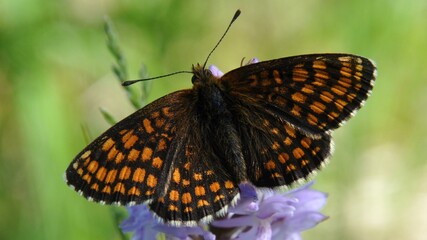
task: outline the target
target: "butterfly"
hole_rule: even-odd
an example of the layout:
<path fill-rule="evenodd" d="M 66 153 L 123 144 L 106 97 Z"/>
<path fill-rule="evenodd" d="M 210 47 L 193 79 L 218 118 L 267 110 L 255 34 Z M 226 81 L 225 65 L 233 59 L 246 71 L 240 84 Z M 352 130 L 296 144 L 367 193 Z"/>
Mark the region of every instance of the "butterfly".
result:
<path fill-rule="evenodd" d="M 242 66 L 218 77 L 199 63 L 192 68 L 192 88 L 171 93 L 154 101 L 117 123 L 82 150 L 74 159 L 66 170 L 65 178 L 68 185 L 89 200 L 107 204 L 127 205 L 146 204 L 159 220 L 175 226 L 194 226 L 201 222 L 207 223 L 218 217 L 226 214 L 228 207 L 233 206 L 239 198 L 239 183 L 250 183 L 259 188 L 286 189 L 309 179 L 326 163 L 331 154 L 333 146 L 331 132 L 340 126 L 360 109 L 370 94 L 376 77 L 376 67 L 372 61 L 364 57 L 348 54 L 310 54 L 282 58 Z"/>
<path fill-rule="evenodd" d="M 66 182 L 87 199 L 108 204 L 131 205 L 145 203 L 163 221 L 170 224 L 192 226 L 200 222 L 210 222 L 214 217 L 224 215 L 228 207 L 236 202 L 239 197 L 239 183 L 249 182 L 257 187 L 272 188 L 286 188 L 309 178 L 324 165 L 332 150 L 331 132 L 340 126 L 361 107 L 371 92 L 376 75 L 376 69 L 373 62 L 363 57 L 346 54 L 313 54 L 289 57 L 242 66 L 225 74 L 219 78 L 215 77 L 210 70 L 199 65 L 193 66 L 193 88 L 171 93 L 138 110 L 106 131 L 78 154 L 66 171 Z"/>

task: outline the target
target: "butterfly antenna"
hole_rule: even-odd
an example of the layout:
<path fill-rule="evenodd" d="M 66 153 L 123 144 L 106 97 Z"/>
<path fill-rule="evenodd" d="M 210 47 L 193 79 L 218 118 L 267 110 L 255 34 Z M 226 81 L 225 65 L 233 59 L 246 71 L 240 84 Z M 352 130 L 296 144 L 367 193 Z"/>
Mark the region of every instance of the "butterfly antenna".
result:
<path fill-rule="evenodd" d="M 221 42 L 227 33 L 233 23 L 239 16 L 241 12 L 239 8 L 235 13 L 232 19 L 224 33 L 220 39 L 208 55 L 203 65 L 203 70 L 206 66 L 207 62 L 211 55 L 215 50 Z"/>
<path fill-rule="evenodd" d="M 162 78 L 178 74 L 183 73 L 193 73 L 190 71 L 179 71 L 172 73 L 155 77 L 149 78 L 140 79 L 134 80 L 130 80 L 122 82 L 122 86 L 128 86 L 138 82 L 146 81 L 155 79 Z"/>

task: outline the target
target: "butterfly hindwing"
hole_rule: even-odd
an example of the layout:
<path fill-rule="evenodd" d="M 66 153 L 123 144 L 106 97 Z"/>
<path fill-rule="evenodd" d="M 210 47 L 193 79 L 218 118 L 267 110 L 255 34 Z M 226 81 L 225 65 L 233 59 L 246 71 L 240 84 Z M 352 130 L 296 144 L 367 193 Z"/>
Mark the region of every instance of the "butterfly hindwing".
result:
<path fill-rule="evenodd" d="M 376 75 L 375 65 L 368 59 L 358 56 L 346 54 L 312 54 L 284 58 L 247 65 L 231 71 L 221 78 L 221 82 L 231 94 L 246 96 L 279 116 L 285 117 L 290 124 L 302 130 L 307 134 L 316 135 L 337 128 L 360 108 L 371 92 Z"/>
<path fill-rule="evenodd" d="M 279 117 L 273 112 L 256 103 L 251 103 L 249 99 L 245 99 L 239 98 L 239 107 L 234 107 L 236 118 L 236 127 L 241 139 L 244 158 L 246 162 L 247 176 L 249 181 L 257 187 L 276 188 L 289 188 L 310 178 L 325 164 L 332 151 L 332 139 L 328 133 L 322 133 L 315 136 L 310 136 L 289 124 L 283 117 Z"/>

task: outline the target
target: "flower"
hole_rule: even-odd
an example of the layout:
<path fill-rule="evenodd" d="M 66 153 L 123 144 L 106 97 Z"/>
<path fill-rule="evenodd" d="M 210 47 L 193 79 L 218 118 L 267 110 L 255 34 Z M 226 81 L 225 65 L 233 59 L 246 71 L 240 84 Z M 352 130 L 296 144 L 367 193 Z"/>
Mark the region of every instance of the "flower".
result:
<path fill-rule="evenodd" d="M 315 226 L 319 223 L 328 218 L 318 211 L 325 205 L 327 198 L 327 194 L 309 188 L 314 183 L 310 183 L 302 187 L 286 193 L 278 193 L 272 190 L 267 190 L 261 191 L 249 184 L 243 184 L 239 185 L 241 192 L 241 199 L 237 202 L 236 206 L 230 209 L 227 218 L 214 221 L 211 225 L 218 228 L 225 227 L 234 229 L 233 233 L 228 236 L 228 239 L 275 239 L 292 240 L 301 239 L 301 232 Z"/>
<path fill-rule="evenodd" d="M 235 206 L 230 208 L 226 218 L 216 220 L 208 226 L 182 227 L 170 226 L 159 222 L 152 214 L 145 205 L 139 205 L 128 207 L 129 216 L 121 225 L 122 230 L 126 232 L 134 231 L 133 240 L 148 239 L 155 239 L 158 233 L 165 233 L 168 239 L 191 239 L 190 236 L 199 236 L 205 239 L 213 240 L 217 237 L 221 239 L 273 239 L 294 240 L 301 239 L 301 232 L 313 227 L 328 218 L 318 211 L 326 204 L 327 194 L 311 189 L 313 182 L 301 187 L 285 193 L 278 193 L 272 190 L 265 190 L 261 191 L 249 184 L 240 184 L 241 197 Z M 217 236 L 204 228 L 215 227 Z M 220 231 L 225 229 L 233 231 Z"/>

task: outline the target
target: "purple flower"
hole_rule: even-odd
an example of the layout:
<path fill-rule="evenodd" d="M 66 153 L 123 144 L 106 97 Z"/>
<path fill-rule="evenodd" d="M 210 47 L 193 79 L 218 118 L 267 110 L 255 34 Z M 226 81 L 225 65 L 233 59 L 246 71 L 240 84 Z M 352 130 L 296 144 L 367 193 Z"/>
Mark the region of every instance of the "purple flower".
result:
<path fill-rule="evenodd" d="M 165 233 L 168 239 L 191 239 L 190 236 L 200 236 L 204 239 L 216 239 L 215 235 L 204 228 L 215 227 L 218 236 L 222 239 L 272 239 L 295 240 L 301 239 L 301 232 L 315 226 L 319 223 L 328 218 L 318 211 L 325 205 L 327 197 L 325 193 L 310 189 L 312 182 L 302 187 L 285 193 L 278 193 L 272 190 L 256 190 L 251 184 L 239 184 L 241 197 L 235 206 L 230 208 L 226 218 L 216 220 L 208 226 L 184 227 L 180 227 L 170 226 L 159 222 L 152 214 L 145 205 L 140 205 L 128 207 L 129 216 L 121 225 L 122 230 L 126 232 L 134 232 L 133 239 L 137 240 L 144 239 L 155 239 L 158 233 Z M 223 228 L 233 231 L 224 231 L 227 235 L 219 230 Z"/>
<path fill-rule="evenodd" d="M 230 228 L 234 228 L 233 234 L 229 235 L 229 239 L 254 239 L 273 239 L 294 240 L 301 239 L 300 233 L 303 231 L 313 227 L 328 218 L 318 211 L 326 204 L 327 194 L 314 190 L 308 188 L 312 185 L 312 182 L 302 187 L 286 193 L 278 193 L 272 190 L 256 190 L 252 185 L 246 184 L 239 185 L 241 192 L 241 199 L 237 202 L 236 206 L 230 209 L 227 218 L 214 221 L 211 225 L 219 228 L 223 227 Z"/>

